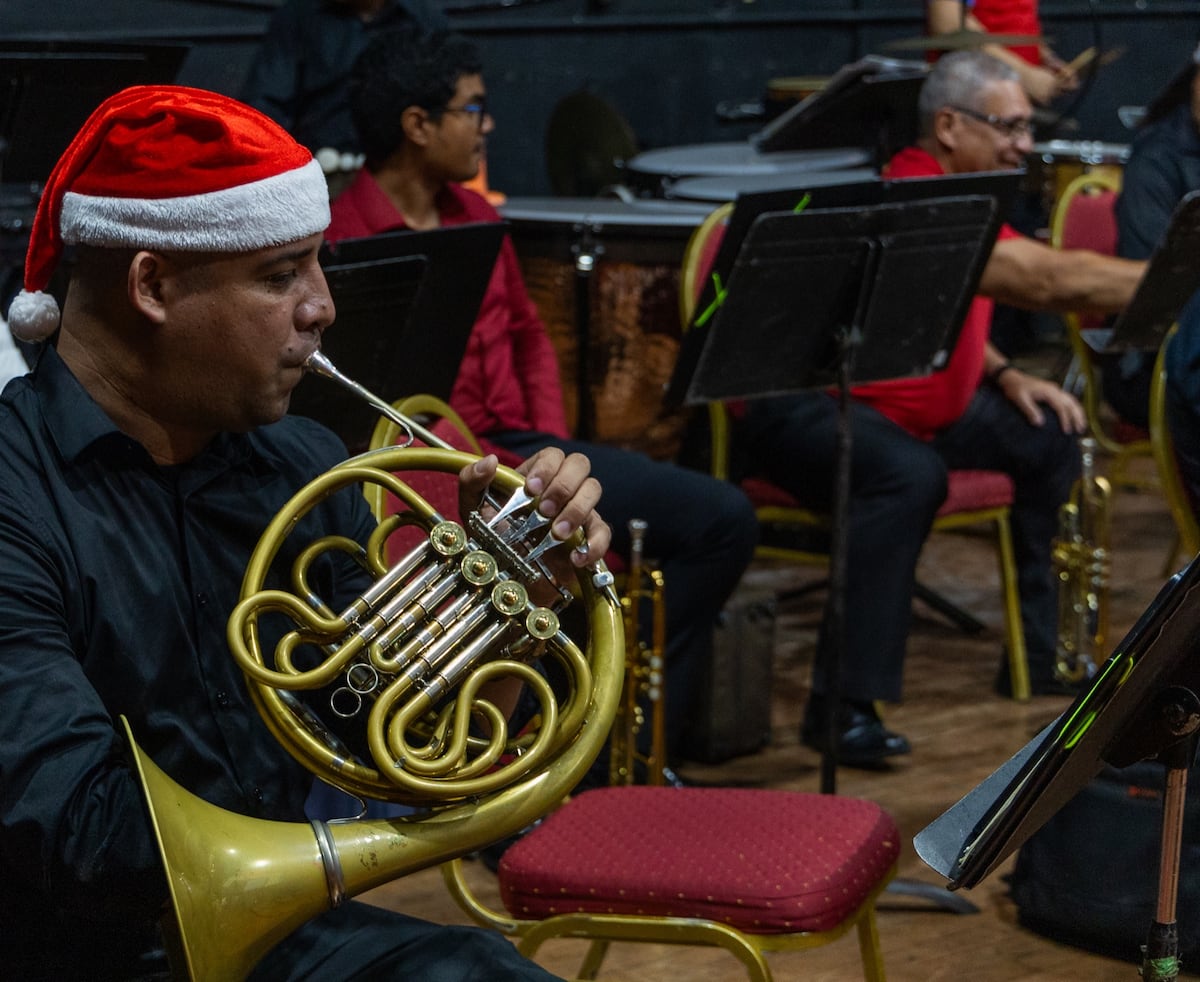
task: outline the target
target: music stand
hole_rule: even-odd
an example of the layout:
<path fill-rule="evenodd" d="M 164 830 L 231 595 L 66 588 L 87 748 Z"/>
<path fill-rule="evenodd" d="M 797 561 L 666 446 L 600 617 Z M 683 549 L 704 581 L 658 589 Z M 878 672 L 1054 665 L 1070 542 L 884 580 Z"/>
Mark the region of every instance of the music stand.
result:
<path fill-rule="evenodd" d="M 767 213 L 790 212 L 802 206 L 804 213 L 840 208 L 859 208 L 939 198 L 986 196 L 995 199 L 998 216 L 1006 215 L 1025 174 L 1020 170 L 1004 171 L 893 180 L 874 179 L 843 184 L 827 184 L 817 181 L 738 195 L 724 234 L 699 295 L 691 324 L 684 335 L 673 376 L 665 396 L 665 404 L 671 407 L 681 406 L 688 399 L 687 386 L 695 374 L 708 326 L 698 322 L 717 300 L 716 282 L 728 283 L 742 244 L 755 220 Z M 979 257 L 979 269 L 971 273 L 973 285 L 987 258 L 987 253 Z"/>
<path fill-rule="evenodd" d="M 1183 307 L 1200 286 L 1200 267 L 1195 258 L 1200 252 L 1200 189 L 1184 196 L 1174 210 L 1166 231 L 1150 257 L 1146 271 L 1131 301 L 1110 327 L 1084 329 L 1079 334 L 1092 349 L 1102 353 L 1117 353 L 1129 350 L 1156 351 Z"/>
<path fill-rule="evenodd" d="M 336 308 L 336 321 L 323 337 L 322 349 L 339 369 L 388 402 L 409 394 L 428 393 L 448 401 L 507 227 L 503 222 L 465 224 L 422 231 L 397 231 L 359 239 L 348 239 L 322 250 L 322 264 Z M 290 411 L 317 419 L 335 431 L 352 453 L 366 448 L 377 418 L 376 411 L 349 392 L 306 375 L 293 392 Z"/>
<path fill-rule="evenodd" d="M 60 155 L 94 109 L 106 98 L 131 85 L 173 82 L 189 48 L 185 45 L 151 44 L 142 45 L 88 42 L 5 42 L 0 45 L 0 181 L 6 184 L 41 185 L 48 177 Z"/>
<path fill-rule="evenodd" d="M 875 152 L 877 162 L 887 160 L 895 149 L 912 143 L 917 137 L 917 97 L 929 67 L 924 62 L 903 61 L 871 55 L 841 68 L 823 87 L 799 102 L 751 137 L 752 144 L 761 152 L 853 146 L 868 147 Z"/>
<path fill-rule="evenodd" d="M 727 285 L 683 339 L 698 350 L 678 364 L 673 386 L 687 405 L 727 399 L 748 399 L 813 389 L 838 389 L 839 417 L 831 531 L 829 611 L 830 637 L 820 664 L 830 705 L 836 706 L 840 693 L 840 661 L 844 643 L 845 542 L 852 438 L 848 405 L 850 384 L 924 374 L 945 366 L 999 227 L 995 198 L 986 195 L 879 205 L 868 208 L 766 213 L 756 218 L 738 251 Z M 822 762 L 822 792 L 835 791 L 835 713 L 830 712 Z"/>
<path fill-rule="evenodd" d="M 1177 970 L 1177 941 L 1174 937 L 1174 907 L 1187 771 L 1195 755 L 1200 723 L 1200 662 L 1195 657 L 1200 628 L 1200 559 L 1196 559 L 1168 582 L 1100 670 L 1089 689 L 1027 745 L 914 838 L 914 848 L 925 863 L 947 878 L 950 890 L 977 885 L 1107 765 L 1120 768 L 1148 758 L 1158 758 L 1167 768 L 1158 908 L 1148 936 L 1142 975 L 1145 980 L 1173 979 Z"/>

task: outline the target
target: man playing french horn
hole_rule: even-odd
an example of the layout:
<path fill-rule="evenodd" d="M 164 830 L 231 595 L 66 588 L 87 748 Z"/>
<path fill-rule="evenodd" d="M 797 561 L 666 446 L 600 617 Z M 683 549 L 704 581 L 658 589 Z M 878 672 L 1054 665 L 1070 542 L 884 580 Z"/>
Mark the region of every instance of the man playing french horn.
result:
<path fill-rule="evenodd" d="M 168 880 L 119 718 L 124 716 L 148 760 L 218 808 L 287 824 L 300 822 L 312 778 L 274 739 L 227 647 L 226 626 L 257 538 L 296 491 L 346 456 L 335 436 L 314 422 L 285 416 L 290 396 L 335 312 L 316 256 L 329 215 L 325 182 L 311 155 L 264 116 L 221 95 L 179 87 L 138 87 L 115 95 L 96 111 L 64 154 L 45 189 L 31 236 L 23 291 L 9 311 L 14 332 L 27 339 L 50 337 L 58 327 L 57 307 L 44 292 L 68 245 L 78 246 L 57 340 L 44 346 L 34 372 L 7 385 L 0 403 L 0 826 L 0 960 L 6 977 L 29 979 L 154 978 L 167 971 L 157 922 L 169 905 Z M 352 901 L 314 917 L 238 969 L 195 974 L 286 979 L 545 979 L 550 977 L 498 936 L 477 929 L 440 927 Z M 609 530 L 594 509 L 600 493 L 585 457 L 549 450 L 523 464 L 524 486 L 558 539 L 574 538 L 570 562 L 592 568 L 609 546 Z M 375 524 L 361 494 L 350 486 L 320 498 L 297 524 L 364 543 Z M 338 609 L 371 581 L 347 554 L 312 563 L 308 585 Z M 477 500 L 498 473 L 494 458 L 465 465 L 459 485 Z M 228 899 L 219 892 L 197 902 L 216 908 Z"/>

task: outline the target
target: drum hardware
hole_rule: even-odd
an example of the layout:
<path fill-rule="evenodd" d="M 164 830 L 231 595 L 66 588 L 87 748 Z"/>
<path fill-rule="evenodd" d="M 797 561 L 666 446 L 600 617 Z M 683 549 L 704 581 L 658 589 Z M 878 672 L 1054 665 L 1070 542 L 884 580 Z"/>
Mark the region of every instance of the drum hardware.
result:
<path fill-rule="evenodd" d="M 551 585 L 539 554 L 551 540 L 519 473 L 501 467 L 492 485 L 511 497 L 496 513 L 471 512 L 463 526 L 445 519 L 398 476 L 404 469 L 456 472 L 477 458 L 458 452 L 333 368 L 318 352 L 305 366 L 346 386 L 431 447 L 389 447 L 350 458 L 309 483 L 272 519 L 249 560 L 239 603 L 228 623 L 229 644 L 269 730 L 301 765 L 348 794 L 410 804 L 420 811 L 402 818 L 299 823 L 265 821 L 226 811 L 189 793 L 158 768 L 125 726 L 167 875 L 173 906 L 163 925 L 175 973 L 202 980 L 244 978 L 269 949 L 310 918 L 387 881 L 465 854 L 523 828 L 550 810 L 577 785 L 608 736 L 622 687 L 623 625 L 611 574 L 599 563 L 577 579 L 588 614 L 586 654 L 558 628 L 556 609 L 531 600 L 539 584 Z M 381 484 L 411 509 L 383 520 L 364 548 L 334 535 L 299 550 L 290 578 L 296 593 L 264 588 L 287 537 L 328 495 L 365 482 Z M 310 590 L 309 567 L 325 553 L 349 548 L 375 581 L 339 615 Z M 505 716 L 488 697 L 488 683 L 519 679 L 535 694 L 541 713 L 519 733 L 509 733 Z M 425 540 L 388 568 L 385 543 L 393 530 L 414 525 L 426 531 Z M 299 693 L 337 687 L 363 703 L 322 713 L 317 695 L 303 702 Z M 357 717 L 365 728 L 370 760 L 346 749 L 344 717 Z M 259 622 L 282 617 L 296 624 L 269 653 L 263 648 Z M 564 679 L 558 696 L 532 662 L 554 658 Z M 571 593 L 558 587 L 559 602 L 568 603 Z M 307 669 L 316 654 L 326 659 Z"/>

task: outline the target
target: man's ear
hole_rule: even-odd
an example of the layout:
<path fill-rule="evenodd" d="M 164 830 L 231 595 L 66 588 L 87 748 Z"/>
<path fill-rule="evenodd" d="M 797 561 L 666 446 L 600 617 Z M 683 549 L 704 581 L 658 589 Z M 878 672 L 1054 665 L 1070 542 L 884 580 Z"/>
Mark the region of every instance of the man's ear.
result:
<path fill-rule="evenodd" d="M 167 273 L 165 258 L 159 254 L 147 251 L 138 251 L 132 259 L 127 274 L 127 292 L 129 300 L 133 307 L 146 318 L 157 325 L 163 323 L 166 315 L 163 284 L 164 277 Z"/>
<path fill-rule="evenodd" d="M 949 150 L 955 149 L 959 140 L 961 121 L 960 115 L 949 107 L 944 107 L 936 112 L 933 121 L 933 135 L 937 144 Z"/>
<path fill-rule="evenodd" d="M 428 125 L 432 122 L 429 112 L 420 106 L 409 106 L 401 112 L 401 125 L 406 141 L 415 145 L 424 147 L 429 141 Z"/>

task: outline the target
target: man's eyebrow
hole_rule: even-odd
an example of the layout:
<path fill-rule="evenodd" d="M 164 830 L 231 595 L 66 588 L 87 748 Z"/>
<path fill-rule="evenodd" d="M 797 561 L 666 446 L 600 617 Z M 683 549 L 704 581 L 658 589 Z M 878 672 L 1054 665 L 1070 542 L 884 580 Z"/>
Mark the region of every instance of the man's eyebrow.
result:
<path fill-rule="evenodd" d="M 297 246 L 285 251 L 278 252 L 264 258 L 262 266 L 266 267 L 282 263 L 297 262 L 306 258 L 316 252 L 319 247 L 312 245 L 307 246 Z"/>

